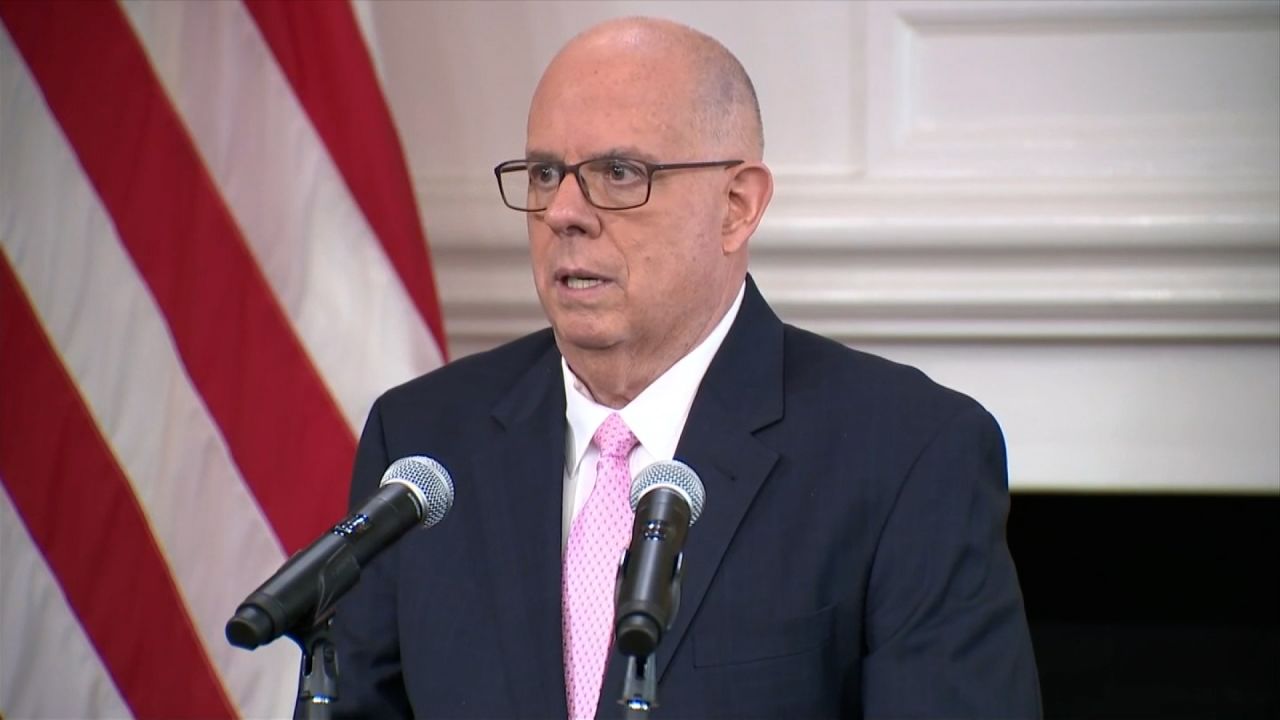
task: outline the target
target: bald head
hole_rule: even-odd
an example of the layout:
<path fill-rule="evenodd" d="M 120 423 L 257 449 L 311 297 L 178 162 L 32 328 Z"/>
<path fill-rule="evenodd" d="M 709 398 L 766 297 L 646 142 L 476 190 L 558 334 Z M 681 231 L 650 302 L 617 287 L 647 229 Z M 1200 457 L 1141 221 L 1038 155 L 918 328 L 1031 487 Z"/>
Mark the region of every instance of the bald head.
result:
<path fill-rule="evenodd" d="M 705 150 L 720 157 L 739 157 L 748 161 L 762 160 L 764 140 L 758 100 L 750 78 L 737 58 L 717 40 L 692 28 L 667 20 L 648 18 L 624 18 L 605 22 L 588 29 L 568 42 L 550 63 L 539 87 L 539 91 L 553 79 L 565 75 L 615 73 L 635 84 L 638 93 L 649 87 L 662 95 L 690 127 Z M 680 122 L 678 114 L 667 121 Z"/>
<path fill-rule="evenodd" d="M 687 27 L 661 20 L 628 18 L 599 25 L 572 39 L 551 62 L 541 79 L 530 106 L 525 160 L 516 163 L 523 193 L 536 183 L 555 184 L 540 208 L 527 214 L 531 258 L 537 292 L 565 359 L 598 402 L 620 409 L 706 337 L 730 309 L 744 283 L 748 261 L 747 242 L 757 227 L 772 195 L 772 175 L 762 161 L 761 125 L 754 90 L 740 63 L 718 42 Z M 575 167 L 576 179 L 556 174 Z"/>

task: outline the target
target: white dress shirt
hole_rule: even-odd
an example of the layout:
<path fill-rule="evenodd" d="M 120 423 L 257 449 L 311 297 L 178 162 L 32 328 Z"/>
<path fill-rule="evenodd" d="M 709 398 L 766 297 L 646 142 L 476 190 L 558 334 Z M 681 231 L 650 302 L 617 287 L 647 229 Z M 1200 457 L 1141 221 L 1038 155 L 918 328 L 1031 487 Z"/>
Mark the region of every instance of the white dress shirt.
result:
<path fill-rule="evenodd" d="M 697 390 L 710 364 L 738 313 L 745 292 L 745 281 L 731 306 L 707 338 L 674 364 L 618 412 L 639 442 L 629 459 L 632 479 L 652 462 L 672 460 Z M 594 485 L 596 464 L 600 453 L 591 440 L 603 421 L 615 410 L 596 402 L 585 385 L 576 376 L 562 356 L 562 368 L 566 397 L 566 437 L 562 524 L 562 548 L 567 539 L 572 520 L 582 508 Z"/>

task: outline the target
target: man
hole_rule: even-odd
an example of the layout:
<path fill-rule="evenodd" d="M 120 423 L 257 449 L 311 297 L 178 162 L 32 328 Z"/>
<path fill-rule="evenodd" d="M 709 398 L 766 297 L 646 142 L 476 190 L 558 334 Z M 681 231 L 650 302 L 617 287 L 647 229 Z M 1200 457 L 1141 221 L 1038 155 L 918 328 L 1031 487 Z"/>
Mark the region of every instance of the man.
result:
<path fill-rule="evenodd" d="M 715 40 L 668 21 L 630 19 L 603 23 L 572 40 L 550 64 L 535 92 L 529 115 L 526 158 L 497 166 L 504 202 L 527 213 L 534 283 L 552 328 L 444 368 L 386 393 L 373 408 L 360 445 L 351 494 L 356 503 L 371 493 L 387 464 L 404 455 L 429 454 L 450 469 L 458 488 L 452 513 L 434 529 L 410 534 L 373 564 L 338 611 L 341 711 L 359 716 L 481 717 L 617 717 L 625 661 L 610 648 L 613 568 L 629 533 L 630 511 L 607 496 L 650 462 L 677 458 L 696 470 L 706 488 L 706 509 L 687 537 L 681 606 L 652 661 L 659 680 L 657 717 L 1025 717 L 1039 714 L 1037 679 L 1020 593 L 1003 534 L 1008 502 L 1003 442 L 995 422 L 975 401 L 934 384 L 917 371 L 854 351 L 779 322 L 747 275 L 748 242 L 773 194 L 755 93 L 739 62 Z"/>

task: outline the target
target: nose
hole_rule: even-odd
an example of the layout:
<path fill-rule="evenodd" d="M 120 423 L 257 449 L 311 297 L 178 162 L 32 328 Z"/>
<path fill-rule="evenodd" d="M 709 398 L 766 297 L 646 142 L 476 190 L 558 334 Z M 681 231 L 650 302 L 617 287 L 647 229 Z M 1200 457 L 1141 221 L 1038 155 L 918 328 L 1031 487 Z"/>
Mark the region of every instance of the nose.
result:
<path fill-rule="evenodd" d="M 547 208 L 542 214 L 544 221 L 557 235 L 583 234 L 589 236 L 594 236 L 599 233 L 600 221 L 596 208 L 589 203 L 576 175 L 570 174 L 564 178 L 551 200 Z"/>

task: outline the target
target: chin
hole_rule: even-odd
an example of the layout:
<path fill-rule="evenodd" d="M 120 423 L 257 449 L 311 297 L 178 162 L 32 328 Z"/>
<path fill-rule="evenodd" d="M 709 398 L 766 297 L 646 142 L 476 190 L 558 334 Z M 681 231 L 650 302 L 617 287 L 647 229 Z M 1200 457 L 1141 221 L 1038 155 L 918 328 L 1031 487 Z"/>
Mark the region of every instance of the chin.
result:
<path fill-rule="evenodd" d="M 594 351 L 607 350 L 615 346 L 620 342 L 617 333 L 607 331 L 601 328 L 584 328 L 572 322 L 563 322 L 557 323 L 553 321 L 552 325 L 557 339 L 557 343 L 562 349 L 566 346 L 582 350 Z"/>

